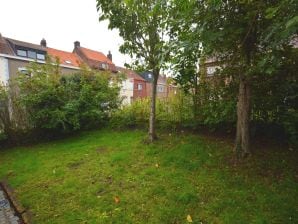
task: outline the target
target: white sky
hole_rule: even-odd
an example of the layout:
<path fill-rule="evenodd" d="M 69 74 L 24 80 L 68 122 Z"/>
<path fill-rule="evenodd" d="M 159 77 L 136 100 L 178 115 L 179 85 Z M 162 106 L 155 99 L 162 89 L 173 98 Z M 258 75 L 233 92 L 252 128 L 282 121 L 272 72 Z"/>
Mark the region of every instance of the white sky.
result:
<path fill-rule="evenodd" d="M 120 54 L 119 49 L 123 39 L 118 35 L 118 31 L 114 30 L 108 30 L 108 22 L 106 21 L 99 23 L 98 19 L 99 15 L 96 9 L 96 0 L 0 0 L 0 32 L 3 36 L 35 44 L 39 44 L 41 39 L 45 38 L 47 42 L 47 46 L 58 49 L 71 52 L 73 49 L 73 42 L 77 40 L 80 41 L 82 47 L 84 47 L 99 51 L 106 54 L 111 50 L 113 57 L 113 62 L 119 66 L 123 66 L 125 62 L 131 62 L 130 57 Z"/>

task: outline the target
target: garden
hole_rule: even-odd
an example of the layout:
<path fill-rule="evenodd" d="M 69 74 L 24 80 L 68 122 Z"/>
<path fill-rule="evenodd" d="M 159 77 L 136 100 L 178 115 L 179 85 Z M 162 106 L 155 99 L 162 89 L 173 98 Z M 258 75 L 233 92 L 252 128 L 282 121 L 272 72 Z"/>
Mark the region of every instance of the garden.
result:
<path fill-rule="evenodd" d="M 124 41 L 119 50 L 132 57 L 132 63 L 127 66 L 137 72 L 148 71 L 152 72 L 151 97 L 134 99 L 130 105 L 124 105 L 120 93 L 125 76 L 107 68 L 95 69 L 82 64 L 73 74 L 63 74 L 59 60 L 47 58 L 45 63 L 32 62 L 26 68 L 26 74 L 20 73 L 6 85 L 0 85 L 0 180 L 8 183 L 34 223 L 172 223 L 298 223 L 298 167 L 297 58 L 297 2 L 292 0 L 276 1 L 199 1 L 195 0 L 147 1 L 134 0 L 124 1 L 96 0 L 100 21 L 108 20 L 110 29 L 117 29 Z M 166 97 L 157 97 L 157 83 L 161 73 L 170 71 L 169 84 L 176 90 Z"/>

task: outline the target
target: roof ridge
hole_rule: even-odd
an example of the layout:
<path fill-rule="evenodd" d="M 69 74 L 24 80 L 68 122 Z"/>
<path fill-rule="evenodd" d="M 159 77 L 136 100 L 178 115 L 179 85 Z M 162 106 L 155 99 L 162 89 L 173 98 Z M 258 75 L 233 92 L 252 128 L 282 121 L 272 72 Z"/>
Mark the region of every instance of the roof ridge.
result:
<path fill-rule="evenodd" d="M 46 47 L 46 49 L 52 49 L 58 51 L 65 52 L 66 53 L 78 55 L 74 53 L 74 52 L 62 50 L 50 47 Z"/>
<path fill-rule="evenodd" d="M 21 40 L 13 39 L 14 38 L 3 37 L 9 41 L 15 42 L 14 41 L 27 44 L 34 45 L 39 47 L 43 47 L 41 45 L 29 42 Z"/>

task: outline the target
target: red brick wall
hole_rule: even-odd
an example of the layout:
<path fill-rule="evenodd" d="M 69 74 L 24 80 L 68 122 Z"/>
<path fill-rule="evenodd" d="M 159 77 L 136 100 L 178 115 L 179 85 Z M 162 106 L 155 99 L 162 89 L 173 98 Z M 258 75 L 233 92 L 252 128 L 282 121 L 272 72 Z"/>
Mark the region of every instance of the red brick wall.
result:
<path fill-rule="evenodd" d="M 134 79 L 134 85 L 133 98 L 135 99 L 139 98 L 143 98 L 147 97 L 147 88 L 146 88 L 147 86 L 145 81 L 141 80 Z M 142 84 L 142 88 L 140 91 L 138 88 L 139 83 L 141 86 Z"/>

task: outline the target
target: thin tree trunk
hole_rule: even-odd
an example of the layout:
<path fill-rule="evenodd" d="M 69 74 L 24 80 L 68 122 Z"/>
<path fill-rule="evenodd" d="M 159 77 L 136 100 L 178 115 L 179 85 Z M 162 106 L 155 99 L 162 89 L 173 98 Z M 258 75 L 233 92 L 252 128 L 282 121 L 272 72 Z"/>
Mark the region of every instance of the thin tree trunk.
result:
<path fill-rule="evenodd" d="M 194 120 L 197 121 L 198 117 L 198 95 L 199 91 L 198 82 L 198 74 L 196 74 L 194 78 L 194 84 L 193 99 L 193 105 L 194 103 L 193 107 L 194 105 L 193 110 Z"/>
<path fill-rule="evenodd" d="M 240 79 L 239 87 L 239 91 L 237 107 L 237 128 L 236 139 L 235 150 L 237 154 L 237 156 L 243 158 L 249 155 L 250 153 L 250 147 L 249 143 L 250 143 L 249 129 L 250 117 L 250 113 L 251 89 L 250 85 L 242 76 Z"/>
<path fill-rule="evenodd" d="M 156 107 L 156 95 L 157 83 L 159 75 L 159 71 L 160 70 L 156 69 L 154 70 L 153 71 L 153 81 L 152 85 L 151 100 L 150 116 L 149 123 L 149 141 L 152 142 L 157 139 L 156 133 L 155 130 L 155 125 Z"/>

